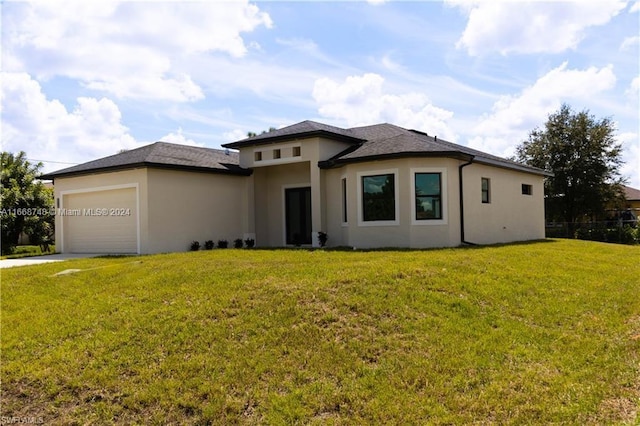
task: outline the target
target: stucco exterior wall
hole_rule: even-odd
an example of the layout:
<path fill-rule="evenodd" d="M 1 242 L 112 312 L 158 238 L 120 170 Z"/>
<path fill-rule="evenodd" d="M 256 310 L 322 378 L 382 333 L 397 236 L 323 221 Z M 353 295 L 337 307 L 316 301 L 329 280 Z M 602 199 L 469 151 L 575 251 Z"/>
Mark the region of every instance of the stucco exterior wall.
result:
<path fill-rule="evenodd" d="M 188 250 L 192 241 L 199 241 L 202 246 L 206 240 L 218 241 L 224 239 L 232 244 L 235 239 L 244 238 L 247 209 L 246 198 L 248 191 L 248 177 L 239 176 L 156 169 L 148 169 L 148 242 L 145 253 L 176 252 Z"/>
<path fill-rule="evenodd" d="M 326 218 L 325 224 L 329 235 L 329 245 L 345 245 L 360 248 L 391 247 L 408 247 L 417 248 L 459 246 L 459 215 L 458 178 L 457 169 L 459 161 L 447 159 L 411 158 L 350 164 L 337 169 L 327 170 L 325 174 Z M 361 192 L 359 188 L 362 176 L 395 172 L 398 197 L 396 201 L 397 209 L 397 223 L 391 224 L 363 223 L 361 216 Z M 415 221 L 413 217 L 414 205 L 412 201 L 414 197 L 412 189 L 413 172 L 442 172 L 444 216 L 442 221 Z M 347 180 L 347 223 L 342 223 L 342 195 L 341 180 L 344 176 Z"/>
<path fill-rule="evenodd" d="M 255 223 L 256 246 L 285 246 L 284 221 L 284 188 L 310 187 L 310 166 L 308 162 L 296 163 L 263 167 L 254 169 Z"/>
<path fill-rule="evenodd" d="M 488 244 L 539 239 L 545 238 L 544 208 L 544 186 L 543 177 L 531 174 L 479 164 L 473 164 L 464 168 L 465 228 L 465 239 L 470 242 L 478 244 Z M 490 179 L 490 203 L 482 203 L 481 181 L 482 177 Z M 532 185 L 532 195 L 522 195 L 522 184 Z"/>
<path fill-rule="evenodd" d="M 69 252 L 64 245 L 64 234 L 65 225 L 69 226 L 69 221 L 75 218 L 61 215 L 59 210 L 65 208 L 64 199 L 65 194 L 69 194 L 104 190 L 108 188 L 131 185 L 137 186 L 139 212 L 135 212 L 138 216 L 138 221 L 140 240 L 139 244 L 141 253 L 145 253 L 148 246 L 147 174 L 145 168 L 129 170 L 94 174 L 90 175 L 55 179 L 54 186 L 54 195 L 56 211 L 55 226 L 56 250 L 60 252 Z M 101 206 L 108 209 L 108 206 Z"/>

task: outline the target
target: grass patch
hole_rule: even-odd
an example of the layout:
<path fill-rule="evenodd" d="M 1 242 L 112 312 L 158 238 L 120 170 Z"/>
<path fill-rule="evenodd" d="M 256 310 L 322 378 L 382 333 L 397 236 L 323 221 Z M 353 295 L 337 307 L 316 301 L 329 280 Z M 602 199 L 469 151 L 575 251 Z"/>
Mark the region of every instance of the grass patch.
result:
<path fill-rule="evenodd" d="M 55 245 L 51 244 L 53 245 L 49 245 L 49 251 L 43 252 L 40 246 L 34 245 L 24 245 L 16 246 L 12 254 L 8 255 L 0 256 L 0 259 L 13 259 L 51 254 L 55 254 Z"/>
<path fill-rule="evenodd" d="M 2 416 L 36 416 L 62 423 L 240 424 L 455 424 L 478 423 L 511 424 L 637 424 L 640 392 L 640 248 L 570 240 L 465 249 L 354 252 L 290 250 L 218 250 L 153 256 L 87 259 L 2 270 Z M 74 274 L 53 276 L 64 269 L 82 269 Z"/>

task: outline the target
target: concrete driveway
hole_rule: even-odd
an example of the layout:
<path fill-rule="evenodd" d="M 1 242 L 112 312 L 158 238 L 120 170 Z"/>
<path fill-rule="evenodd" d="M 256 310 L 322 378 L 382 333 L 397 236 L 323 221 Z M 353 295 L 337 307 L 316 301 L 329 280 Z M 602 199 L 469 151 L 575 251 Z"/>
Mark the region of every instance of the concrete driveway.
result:
<path fill-rule="evenodd" d="M 0 260 L 0 269 L 14 267 L 31 265 L 54 262 L 59 262 L 71 259 L 95 257 L 103 254 L 54 254 L 50 255 L 28 257 L 16 259 L 4 259 Z"/>

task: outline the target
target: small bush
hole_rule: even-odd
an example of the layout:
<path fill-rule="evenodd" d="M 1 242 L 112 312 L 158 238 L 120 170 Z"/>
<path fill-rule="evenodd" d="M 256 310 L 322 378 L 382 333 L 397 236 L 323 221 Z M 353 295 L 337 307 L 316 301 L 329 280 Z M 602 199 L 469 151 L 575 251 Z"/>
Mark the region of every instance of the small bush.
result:
<path fill-rule="evenodd" d="M 234 248 L 238 249 L 243 247 L 243 240 L 239 238 L 234 240 Z"/>
<path fill-rule="evenodd" d="M 204 248 L 207 250 L 212 250 L 214 248 L 214 244 L 213 240 L 207 240 L 204 245 Z"/>
<path fill-rule="evenodd" d="M 223 249 L 228 247 L 228 241 L 226 240 L 218 240 L 217 245 L 217 247 Z"/>
<path fill-rule="evenodd" d="M 253 248 L 255 245 L 255 240 L 250 238 L 245 240 L 244 239 L 245 246 L 248 248 Z"/>
<path fill-rule="evenodd" d="M 190 246 L 190 250 L 193 251 L 198 251 L 200 248 L 200 243 L 197 241 L 192 241 L 191 245 Z"/>
<path fill-rule="evenodd" d="M 320 247 L 325 247 L 328 237 L 327 233 L 320 231 L 317 236 Z"/>

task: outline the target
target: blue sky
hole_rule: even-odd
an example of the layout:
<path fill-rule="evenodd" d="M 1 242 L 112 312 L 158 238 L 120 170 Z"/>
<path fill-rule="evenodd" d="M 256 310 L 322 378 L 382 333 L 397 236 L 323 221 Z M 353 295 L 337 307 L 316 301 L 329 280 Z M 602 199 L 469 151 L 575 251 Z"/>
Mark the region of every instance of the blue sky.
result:
<path fill-rule="evenodd" d="M 531 130 L 544 124 L 548 115 L 567 102 L 576 111 L 588 110 L 598 118 L 611 117 L 617 125 L 617 139 L 624 146 L 624 173 L 632 187 L 640 188 L 639 70 L 640 58 L 640 5 L 638 1 L 448 1 L 442 2 L 396 1 L 304 2 L 147 2 L 31 2 L 3 1 L 2 5 L 2 150 L 26 151 L 29 158 L 44 161 L 47 172 L 160 140 L 217 148 L 223 143 L 243 138 L 249 130 L 257 132 L 309 119 L 344 127 L 386 122 L 419 130 L 497 155 L 510 156 Z"/>

